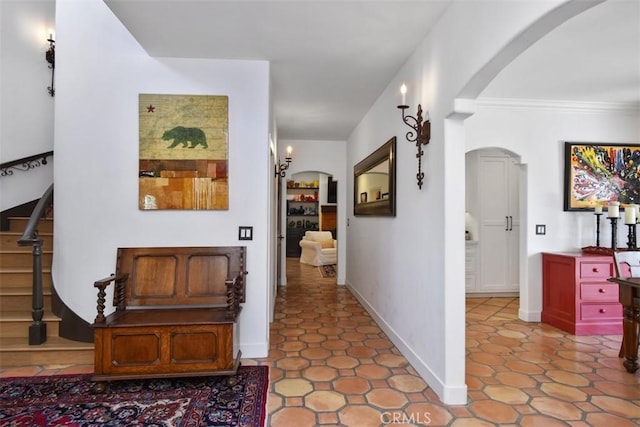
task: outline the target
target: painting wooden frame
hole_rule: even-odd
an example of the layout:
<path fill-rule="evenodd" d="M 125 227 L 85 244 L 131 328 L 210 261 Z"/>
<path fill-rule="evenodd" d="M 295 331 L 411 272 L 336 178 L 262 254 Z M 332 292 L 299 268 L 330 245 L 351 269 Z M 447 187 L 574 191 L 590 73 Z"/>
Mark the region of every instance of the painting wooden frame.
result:
<path fill-rule="evenodd" d="M 564 157 L 565 162 L 564 179 L 564 211 L 593 211 L 596 205 L 606 206 L 608 201 L 618 201 L 623 207 L 628 204 L 640 204 L 640 144 L 593 143 L 565 142 Z"/>

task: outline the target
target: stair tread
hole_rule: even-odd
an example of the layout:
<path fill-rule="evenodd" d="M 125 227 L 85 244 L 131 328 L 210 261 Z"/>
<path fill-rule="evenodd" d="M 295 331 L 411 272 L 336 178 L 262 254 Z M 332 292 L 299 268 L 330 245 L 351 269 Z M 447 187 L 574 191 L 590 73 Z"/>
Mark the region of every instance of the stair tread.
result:
<path fill-rule="evenodd" d="M 33 319 L 31 310 L 24 310 L 8 311 L 3 311 L 0 315 L 0 323 L 4 322 L 27 321 L 32 321 Z M 60 318 L 53 314 L 49 312 L 45 312 L 43 316 L 43 321 L 48 322 L 59 322 Z"/>
<path fill-rule="evenodd" d="M 5 296 L 19 296 L 32 295 L 32 286 L 25 286 L 23 287 L 16 287 L 6 290 L 0 288 L 0 297 Z M 51 296 L 52 294 L 51 289 L 43 289 L 43 296 Z"/>
<path fill-rule="evenodd" d="M 13 235 L 21 237 L 23 233 L 24 232 L 5 230 L 7 231 L 0 231 L 0 236 L 7 235 Z M 47 231 L 43 231 L 45 232 L 39 232 L 38 235 L 41 236 L 53 236 L 53 232 Z"/>
<path fill-rule="evenodd" d="M 0 250 L 0 254 L 24 254 L 26 253 L 31 254 L 31 252 L 29 251 L 21 250 L 18 248 L 14 249 L 10 249 L 8 250 L 6 249 Z M 42 254 L 51 254 L 54 252 L 51 250 L 41 250 Z"/>
<path fill-rule="evenodd" d="M 13 267 L 9 268 L 3 267 L 5 268 L 0 268 L 0 274 L 3 273 L 32 273 L 33 269 L 32 267 L 23 267 L 25 268 L 17 267 Z M 44 272 L 42 273 L 51 273 L 51 269 L 46 267 L 43 267 L 42 271 Z"/>
<path fill-rule="evenodd" d="M 55 336 L 48 336 L 46 342 L 40 345 L 29 345 L 27 337 L 13 338 L 0 338 L 0 352 L 19 351 L 40 351 L 63 350 L 94 350 L 94 344 L 75 341 Z"/>

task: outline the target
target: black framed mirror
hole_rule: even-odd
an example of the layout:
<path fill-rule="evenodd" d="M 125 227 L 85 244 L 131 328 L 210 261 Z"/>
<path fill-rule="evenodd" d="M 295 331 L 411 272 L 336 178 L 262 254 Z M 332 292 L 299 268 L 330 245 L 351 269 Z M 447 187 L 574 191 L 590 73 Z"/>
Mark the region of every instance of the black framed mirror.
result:
<path fill-rule="evenodd" d="M 392 138 L 360 162 L 354 166 L 354 215 L 385 216 L 395 216 L 396 212 L 395 194 L 396 172 L 396 161 L 395 157 L 396 147 L 396 136 Z"/>

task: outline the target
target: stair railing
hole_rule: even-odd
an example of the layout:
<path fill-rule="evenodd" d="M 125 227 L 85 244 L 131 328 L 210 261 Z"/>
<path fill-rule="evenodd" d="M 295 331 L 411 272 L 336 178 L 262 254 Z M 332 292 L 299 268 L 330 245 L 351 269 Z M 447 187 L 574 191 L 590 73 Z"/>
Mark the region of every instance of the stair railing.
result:
<path fill-rule="evenodd" d="M 43 280 L 42 257 L 42 248 L 43 240 L 38 238 L 38 231 L 37 229 L 39 221 L 46 216 L 53 203 L 53 184 L 51 184 L 40 199 L 37 204 L 30 217 L 22 237 L 16 242 L 21 246 L 33 246 L 32 313 L 33 322 L 29 329 L 29 345 L 38 345 L 44 343 L 47 338 L 47 331 L 46 324 L 42 321 L 44 313 Z"/>
<path fill-rule="evenodd" d="M 0 176 L 9 176 L 13 175 L 13 170 L 23 171 L 27 171 L 33 169 L 42 165 L 48 165 L 47 158 L 53 156 L 54 152 L 52 150 L 47 152 L 7 162 L 0 164 Z"/>

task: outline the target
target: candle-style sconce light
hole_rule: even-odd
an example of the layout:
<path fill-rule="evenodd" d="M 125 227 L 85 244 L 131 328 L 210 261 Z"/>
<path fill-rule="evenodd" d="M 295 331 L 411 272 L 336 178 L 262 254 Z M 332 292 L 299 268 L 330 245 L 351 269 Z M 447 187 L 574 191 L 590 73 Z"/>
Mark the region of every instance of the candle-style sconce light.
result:
<path fill-rule="evenodd" d="M 55 94 L 54 82 L 55 62 L 55 41 L 51 32 L 47 40 L 49 43 L 49 49 L 45 53 L 45 60 L 49 63 L 49 67 L 52 71 L 51 84 L 48 88 L 49 94 L 53 97 Z"/>
<path fill-rule="evenodd" d="M 430 140 L 430 120 L 423 121 L 423 112 L 420 103 L 418 106 L 416 117 L 410 115 L 406 115 L 405 111 L 410 107 L 406 103 L 406 94 L 407 88 L 404 82 L 401 87 L 402 99 L 402 104 L 397 106 L 397 108 L 401 109 L 403 122 L 412 129 L 406 135 L 406 139 L 410 142 L 415 142 L 417 148 L 417 152 L 416 156 L 418 160 L 418 171 L 416 175 L 418 186 L 421 190 L 425 173 L 422 170 L 422 157 L 424 153 L 421 146 L 429 144 Z"/>
<path fill-rule="evenodd" d="M 281 164 L 275 166 L 275 176 L 279 176 L 283 178 L 286 176 L 286 171 L 288 168 L 292 160 L 291 153 L 292 155 L 292 147 L 288 145 L 287 150 L 287 155 L 285 159 L 285 163 L 279 163 Z"/>

